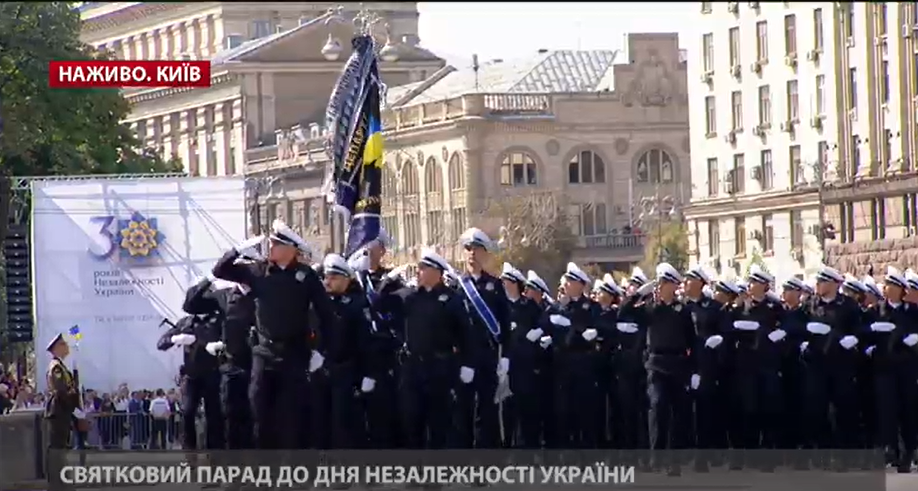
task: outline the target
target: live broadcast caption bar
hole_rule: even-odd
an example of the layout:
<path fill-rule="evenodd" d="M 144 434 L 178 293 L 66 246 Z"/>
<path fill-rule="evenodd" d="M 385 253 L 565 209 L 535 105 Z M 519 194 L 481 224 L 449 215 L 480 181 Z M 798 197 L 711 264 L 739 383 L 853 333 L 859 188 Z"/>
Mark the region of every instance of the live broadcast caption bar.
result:
<path fill-rule="evenodd" d="M 69 451 L 51 457 L 60 467 L 48 470 L 70 486 L 89 488 L 185 484 L 194 485 L 231 485 L 278 488 L 392 486 L 453 486 L 486 485 L 490 487 L 563 489 L 568 490 L 601 486 L 670 490 L 679 489 L 781 491 L 884 491 L 887 478 L 881 454 L 867 451 L 762 451 L 662 452 L 544 451 L 451 451 L 342 451 L 323 453 L 312 451 L 271 452 L 264 451 L 174 452 L 83 452 Z M 712 465 L 709 472 L 698 472 L 695 465 L 699 459 Z M 679 475 L 672 475 L 674 469 L 679 469 Z"/>

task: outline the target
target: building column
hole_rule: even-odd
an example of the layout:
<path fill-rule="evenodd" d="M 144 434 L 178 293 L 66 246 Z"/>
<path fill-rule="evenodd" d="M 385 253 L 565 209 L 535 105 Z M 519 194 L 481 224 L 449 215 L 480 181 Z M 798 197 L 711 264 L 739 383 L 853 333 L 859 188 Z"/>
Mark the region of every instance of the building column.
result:
<path fill-rule="evenodd" d="M 209 25 L 212 19 L 208 16 L 199 19 L 200 33 L 199 45 L 200 45 L 200 59 L 206 59 L 210 57 L 212 53 L 211 52 L 212 41 L 210 37 L 212 33 Z"/>
<path fill-rule="evenodd" d="M 243 119 L 243 108 L 242 99 L 236 99 L 232 101 L 232 120 L 232 132 L 230 140 L 231 156 L 231 165 L 228 166 L 228 174 L 243 174 L 246 144 L 245 125 Z"/>
<path fill-rule="evenodd" d="M 183 23 L 171 25 L 170 28 L 170 32 L 173 38 L 172 45 L 171 58 L 174 60 L 181 60 L 182 53 L 186 51 L 187 36 L 185 34 L 186 29 Z"/>
<path fill-rule="evenodd" d="M 122 54 L 121 59 L 124 60 L 134 60 L 134 51 L 135 43 L 133 37 L 127 37 L 122 40 L 121 45 Z"/>
<path fill-rule="evenodd" d="M 172 29 L 172 26 L 167 26 L 159 31 L 160 48 L 160 59 L 173 59 L 174 50 L 172 45 L 174 41 Z"/>
<path fill-rule="evenodd" d="M 226 119 L 226 103 L 221 102 L 214 105 L 213 138 L 216 175 L 221 176 L 227 175 L 227 166 L 230 156 L 230 136 L 231 120 Z"/>
<path fill-rule="evenodd" d="M 134 54 L 135 60 L 144 60 L 148 59 L 147 50 L 147 43 L 145 34 L 141 34 L 134 37 L 134 41 L 135 47 Z"/>
<path fill-rule="evenodd" d="M 147 55 L 147 59 L 152 60 L 158 60 L 162 58 L 162 54 L 160 52 L 160 45 L 159 40 L 160 30 L 155 30 L 148 33 L 147 36 L 147 48 L 148 52 Z"/>
<path fill-rule="evenodd" d="M 207 118 L 207 111 L 206 107 L 200 107 L 197 111 L 197 116 L 196 121 L 198 165 L 201 175 L 210 177 L 214 174 L 211 169 L 210 156 L 211 141 Z"/>
<path fill-rule="evenodd" d="M 170 160 L 175 153 L 172 122 L 172 113 L 162 116 L 162 133 L 161 137 L 162 153 L 163 159 L 167 161 Z"/>
<path fill-rule="evenodd" d="M 194 58 L 196 58 L 198 45 L 198 36 L 196 30 L 196 21 L 192 20 L 183 23 L 185 35 L 185 53 L 190 55 Z"/>
<path fill-rule="evenodd" d="M 179 158 L 183 161 L 185 171 L 188 175 L 197 176 L 197 171 L 195 161 L 192 157 L 192 150 L 191 141 L 192 129 L 189 124 L 189 121 L 193 115 L 193 111 L 185 111 L 179 112 L 179 128 L 177 136 L 178 140 L 177 150 Z"/>
<path fill-rule="evenodd" d="M 224 36 L 225 36 L 222 16 L 219 14 L 215 14 L 212 18 L 212 24 L 211 28 L 212 32 L 211 53 L 212 55 L 221 51 L 224 47 Z"/>

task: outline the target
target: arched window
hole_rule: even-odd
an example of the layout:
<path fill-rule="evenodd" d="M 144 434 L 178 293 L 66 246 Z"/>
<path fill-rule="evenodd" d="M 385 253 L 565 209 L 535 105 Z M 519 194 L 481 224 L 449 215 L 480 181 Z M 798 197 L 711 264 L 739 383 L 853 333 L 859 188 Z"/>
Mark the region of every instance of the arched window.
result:
<path fill-rule="evenodd" d="M 425 164 L 425 182 L 426 188 L 425 192 L 430 193 L 438 193 L 442 192 L 443 185 L 441 167 L 434 157 L 430 157 Z"/>
<path fill-rule="evenodd" d="M 403 194 L 408 195 L 417 194 L 419 193 L 418 178 L 417 170 L 415 164 L 409 160 L 403 164 L 401 171 L 401 179 L 403 186 Z"/>
<path fill-rule="evenodd" d="M 673 182 L 674 166 L 673 160 L 667 152 L 659 149 L 652 149 L 643 153 L 637 161 L 636 173 L 638 182 L 661 183 Z"/>
<path fill-rule="evenodd" d="M 583 150 L 574 155 L 569 162 L 569 183 L 574 184 L 582 183 L 585 184 L 605 182 L 605 164 L 602 158 L 595 152 L 588 150 Z"/>
<path fill-rule="evenodd" d="M 450 189 L 453 190 L 465 189 L 465 174 L 461 159 L 458 153 L 454 153 L 451 157 L 448 164 L 449 181 Z"/>
<path fill-rule="evenodd" d="M 505 154 L 501 162 L 500 173 L 501 185 L 508 186 L 525 186 L 537 184 L 537 174 L 535 161 L 530 154 L 520 151 Z"/>
<path fill-rule="evenodd" d="M 389 163 L 384 163 L 382 170 L 381 195 L 383 197 L 394 197 L 397 192 L 397 186 L 396 173 Z"/>

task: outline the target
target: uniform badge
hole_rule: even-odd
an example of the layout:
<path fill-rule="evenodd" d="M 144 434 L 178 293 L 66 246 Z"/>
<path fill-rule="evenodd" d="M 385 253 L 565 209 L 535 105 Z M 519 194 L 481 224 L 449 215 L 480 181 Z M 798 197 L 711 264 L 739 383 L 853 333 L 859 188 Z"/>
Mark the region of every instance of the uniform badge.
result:
<path fill-rule="evenodd" d="M 510 325 L 511 330 L 516 329 L 517 325 L 517 323 L 515 322 L 511 322 Z"/>
<path fill-rule="evenodd" d="M 345 296 L 341 298 L 341 303 L 344 304 L 349 304 L 351 300 L 350 297 Z"/>
<path fill-rule="evenodd" d="M 305 280 L 306 274 L 302 271 L 298 271 L 295 276 L 295 279 L 299 282 L 301 282 Z"/>
<path fill-rule="evenodd" d="M 674 306 L 674 311 L 677 312 L 681 312 L 682 308 L 682 305 L 680 304 L 678 304 Z"/>
<path fill-rule="evenodd" d="M 495 289 L 494 283 L 492 282 L 488 282 L 485 287 L 486 290 L 489 291 L 494 291 Z"/>
<path fill-rule="evenodd" d="M 582 305 L 582 309 L 584 310 L 588 310 L 590 308 L 590 304 L 585 302 Z"/>
<path fill-rule="evenodd" d="M 444 294 L 440 296 L 439 296 L 438 300 L 441 302 L 446 302 L 448 299 L 448 295 Z"/>

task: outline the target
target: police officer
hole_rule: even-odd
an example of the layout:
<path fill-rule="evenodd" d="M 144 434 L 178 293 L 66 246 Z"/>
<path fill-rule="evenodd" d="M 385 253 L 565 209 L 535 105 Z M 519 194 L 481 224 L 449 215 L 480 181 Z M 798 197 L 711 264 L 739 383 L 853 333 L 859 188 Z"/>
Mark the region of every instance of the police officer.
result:
<path fill-rule="evenodd" d="M 598 332 L 594 325 L 599 313 L 599 306 L 586 296 L 591 278 L 573 262 L 567 264 L 564 276 L 564 292 L 559 301 L 558 314 L 552 315 L 555 360 L 558 382 L 555 404 L 560 443 L 568 448 L 598 448 L 600 429 L 595 426 L 600 419 L 601 395 L 599 389 L 595 363 L 595 352 L 599 349 Z"/>
<path fill-rule="evenodd" d="M 876 406 L 874 402 L 876 392 L 873 382 L 873 361 L 864 352 L 867 343 L 859 345 L 857 349 L 858 355 L 854 361 L 855 365 L 855 376 L 857 408 L 858 412 L 856 416 L 857 440 L 856 445 L 860 448 L 875 448 L 876 444 L 875 427 L 876 417 L 875 412 Z M 867 307 L 866 301 L 869 290 L 863 282 L 851 274 L 845 274 L 842 286 L 842 293 L 850 298 L 859 306 L 863 316 L 862 321 L 863 325 L 857 327 L 868 333 L 871 320 L 875 315 L 876 311 Z"/>
<path fill-rule="evenodd" d="M 615 448 L 628 449 L 646 448 L 647 440 L 647 379 L 644 360 L 649 319 L 645 304 L 650 298 L 644 294 L 651 290 L 653 286 L 644 287 L 650 283 L 640 268 L 634 268 L 631 277 L 624 283 L 625 293 L 623 300 L 618 309 L 612 351 L 615 398 L 612 433 Z"/>
<path fill-rule="evenodd" d="M 542 424 L 543 420 L 540 401 L 545 394 L 544 350 L 539 343 L 545 332 L 541 326 L 544 310 L 538 304 L 523 295 L 526 282 L 526 277 L 509 263 L 504 263 L 500 278 L 507 296 L 509 307 L 508 316 L 510 331 L 507 337 L 506 354 L 509 365 L 505 367 L 500 367 L 501 385 L 506 385 L 513 397 L 503 400 L 504 440 L 505 448 L 517 445 L 522 448 L 533 449 L 542 448 Z"/>
<path fill-rule="evenodd" d="M 324 285 L 332 301 L 338 321 L 333 325 L 322 326 L 319 341 L 320 362 L 310 367 L 310 371 L 325 370 L 328 379 L 326 397 L 313 401 L 314 432 L 327 432 L 329 448 L 338 449 L 351 449 L 357 447 L 359 437 L 364 435 L 363 420 L 354 395 L 357 390 L 364 394 L 373 393 L 380 369 L 379 361 L 370 350 L 372 346 L 371 331 L 376 328 L 366 297 L 354 281 L 355 272 L 345 259 L 337 254 L 328 254 L 323 261 Z"/>
<path fill-rule="evenodd" d="M 724 381 L 722 347 L 722 305 L 705 294 L 705 287 L 710 285 L 712 280 L 703 267 L 697 266 L 686 272 L 683 285 L 685 304 L 691 314 L 695 326 L 696 344 L 692 350 L 692 355 L 695 359 L 699 383 L 692 391 L 695 406 L 694 439 L 696 448 L 708 450 L 726 447 L 726 431 L 722 409 L 727 401 L 724 398 Z M 695 461 L 697 469 L 702 471 L 707 468 L 709 455 L 699 455 Z"/>
<path fill-rule="evenodd" d="M 780 322 L 782 327 L 787 333 L 785 349 L 782 354 L 781 369 L 781 379 L 784 404 L 784 412 L 781 445 L 783 449 L 797 449 L 802 442 L 803 423 L 801 405 L 795 402 L 803 400 L 805 394 L 801 392 L 803 387 L 802 380 L 803 373 L 798 348 L 804 340 L 808 318 L 803 297 L 807 289 L 805 284 L 794 276 L 783 282 L 781 297 L 783 304 L 782 318 Z"/>
<path fill-rule="evenodd" d="M 918 343 L 918 318 L 914 304 L 903 303 L 907 282 L 897 269 L 890 267 L 884 280 L 885 300 L 877 306 L 867 339 L 868 348 L 875 372 L 876 410 L 880 439 L 886 453 L 887 462 L 895 466 L 900 473 L 909 473 L 915 454 L 918 425 L 916 412 L 918 397 L 916 361 L 918 361 L 918 352 L 915 348 Z"/>
<path fill-rule="evenodd" d="M 691 380 L 693 385 L 697 385 L 697 377 L 689 355 L 691 349 L 696 345 L 694 324 L 689 310 L 676 298 L 676 291 L 682 281 L 682 275 L 668 263 L 657 265 L 656 297 L 645 305 L 649 313 L 647 341 L 649 353 L 646 364 L 648 372 L 648 393 L 650 409 L 648 417 L 650 447 L 652 451 L 682 449 L 686 444 L 686 430 L 690 423 L 690 405 L 686 388 Z M 669 473 L 674 475 L 680 472 L 679 467 L 670 461 Z M 655 283 L 648 283 L 636 292 L 647 295 L 648 291 L 642 290 Z"/>
<path fill-rule="evenodd" d="M 85 415 L 80 408 L 79 388 L 76 384 L 73 374 L 63 362 L 70 353 L 69 346 L 62 335 L 58 334 L 49 343 L 46 348 L 52 357 L 47 373 L 47 380 L 50 396 L 46 404 L 44 416 L 49 421 L 49 431 L 48 450 L 46 460 L 49 485 L 52 490 L 65 489 L 60 475 L 66 459 L 64 452 L 70 449 L 70 440 L 75 421 L 85 419 Z"/>
<path fill-rule="evenodd" d="M 256 329 L 258 344 L 253 347 L 253 359 L 249 394 L 253 412 L 256 447 L 260 449 L 296 448 L 301 445 L 303 396 L 308 386 L 307 369 L 318 360 L 318 354 L 311 351 L 309 344 L 313 329 L 310 320 L 310 309 L 314 310 L 320 325 L 334 325 L 335 319 L 330 301 L 316 272 L 311 267 L 297 261 L 298 253 L 311 250 L 302 238 L 280 221 L 275 221 L 272 226 L 267 260 L 259 260 L 249 264 L 235 263 L 242 251 L 250 250 L 263 242 L 262 236 L 249 239 L 225 254 L 214 267 L 213 276 L 238 283 L 251 289 L 256 309 Z"/>
<path fill-rule="evenodd" d="M 210 289 L 210 280 L 204 279 L 186 292 L 186 297 L 183 307 L 189 315 L 181 319 L 160 338 L 158 348 L 164 351 L 174 346 L 182 347 L 183 353 L 183 364 L 180 371 L 182 391 L 182 419 L 185 449 L 198 449 L 196 422 L 196 417 L 203 401 L 204 406 L 206 429 L 205 449 L 223 449 L 225 445 L 224 418 L 221 409 L 219 361 L 206 351 L 207 343 L 219 341 L 222 329 L 223 317 L 216 301 L 204 295 Z"/>
<path fill-rule="evenodd" d="M 555 312 L 554 302 L 547 284 L 535 271 L 529 270 L 527 274 L 527 280 L 525 284 L 524 294 L 538 306 L 542 312 L 539 324 L 539 328 L 543 330 L 538 343 L 543 352 L 537 359 L 541 372 L 541 382 L 540 392 L 542 396 L 541 401 L 554 401 L 555 389 L 553 363 L 553 356 L 550 315 Z M 544 402 L 539 405 L 540 426 L 542 434 L 542 441 L 545 448 L 558 448 L 556 420 L 553 404 L 545 404 Z"/>
<path fill-rule="evenodd" d="M 459 376 L 460 384 L 457 390 L 457 443 L 462 448 L 498 448 L 500 444 L 500 431 L 499 408 L 495 401 L 495 394 L 498 387 L 498 373 L 508 362 L 502 353 L 508 330 L 506 297 L 499 279 L 484 271 L 493 244 L 490 239 L 481 229 L 471 228 L 459 239 L 466 251 L 466 271 L 457 281 L 457 288 L 466 301 L 471 327 L 467 332 L 466 351 L 462 357 Z"/>
<path fill-rule="evenodd" d="M 860 309 L 854 301 L 838 292 L 844 279 L 838 271 L 829 267 L 823 267 L 816 275 L 817 282 L 813 297 L 808 307 L 808 318 L 805 340 L 800 346 L 805 365 L 805 393 L 809 395 L 804 400 L 808 432 L 807 445 L 811 448 L 854 448 L 857 440 L 857 406 L 855 384 L 856 348 L 860 341 L 856 329 L 862 325 Z M 834 409 L 836 433 L 832 432 L 829 413 L 830 407 Z"/>
<path fill-rule="evenodd" d="M 457 386 L 456 369 L 459 365 L 458 358 L 464 355 L 469 326 L 468 315 L 461 293 L 443 284 L 444 273 L 450 270 L 448 262 L 432 250 L 427 249 L 421 252 L 417 275 L 417 287 L 406 293 L 404 301 L 404 319 L 405 351 L 400 384 L 403 422 L 402 427 L 406 431 L 405 442 L 409 449 L 442 449 L 446 447 L 451 424 L 452 398 L 451 393 Z"/>
<path fill-rule="evenodd" d="M 381 230 L 379 237 L 368 246 L 369 267 L 367 272 L 357 272 L 364 275 L 363 288 L 370 303 L 371 312 L 377 327 L 373 332 L 373 356 L 379 360 L 378 370 L 374 377 L 375 387 L 373 391 L 362 396 L 362 408 L 367 427 L 368 444 L 370 448 L 396 448 L 401 446 L 400 440 L 403 432 L 399 431 L 400 420 L 397 401 L 398 361 L 398 353 L 404 343 L 402 315 L 402 292 L 405 286 L 402 276 L 404 268 L 394 269 L 384 266 L 381 261 L 385 255 L 389 238 L 385 230 Z"/>
<path fill-rule="evenodd" d="M 594 281 L 594 300 L 599 307 L 596 322 L 596 326 L 599 332 L 597 339 L 599 343 L 599 349 L 596 353 L 595 368 L 599 382 L 600 400 L 599 416 L 600 420 L 595 423 L 595 427 L 603 429 L 600 434 L 602 448 L 607 448 L 612 439 L 613 421 L 612 416 L 616 410 L 617 397 L 615 385 L 614 361 L 613 357 L 615 350 L 619 304 L 625 292 L 615 283 L 614 279 L 609 273 L 602 278 Z"/>

